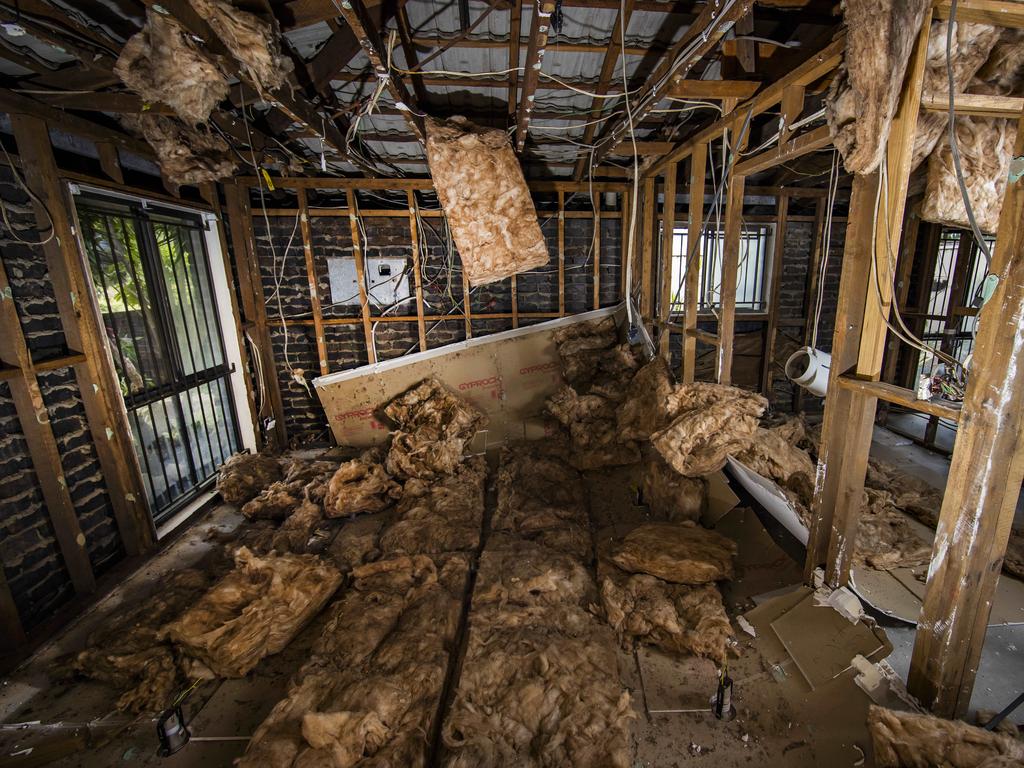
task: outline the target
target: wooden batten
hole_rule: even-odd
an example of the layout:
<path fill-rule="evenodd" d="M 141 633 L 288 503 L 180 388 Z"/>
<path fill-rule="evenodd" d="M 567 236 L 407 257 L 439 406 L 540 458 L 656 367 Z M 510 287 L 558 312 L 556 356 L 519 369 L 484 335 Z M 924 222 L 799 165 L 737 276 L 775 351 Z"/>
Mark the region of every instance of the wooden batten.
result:
<path fill-rule="evenodd" d="M 424 308 L 420 259 L 419 238 L 419 230 L 417 218 L 417 205 L 415 194 L 412 190 L 407 190 L 407 196 L 413 268 L 414 272 L 414 287 L 416 300 L 418 340 L 421 352 L 427 350 L 426 329 L 424 315 Z"/>
<path fill-rule="evenodd" d="M 700 234 L 703 228 L 705 180 L 708 149 L 707 143 L 701 143 L 695 146 L 690 157 L 690 196 L 688 216 L 688 244 L 684 268 L 684 324 L 683 349 L 681 379 L 682 383 L 692 383 L 695 378 L 698 310 L 700 242 Z"/>
<path fill-rule="evenodd" d="M 671 355 L 670 347 L 671 331 L 668 322 L 671 312 L 673 287 L 672 282 L 672 267 L 673 257 L 672 253 L 675 225 L 675 204 L 677 189 L 677 164 L 670 164 L 665 175 L 662 220 L 661 259 L 660 265 L 661 283 L 659 290 L 659 308 L 660 334 L 658 339 L 659 353 L 669 362 Z"/>
<path fill-rule="evenodd" d="M 350 223 L 350 233 L 358 283 L 361 312 L 361 320 L 364 332 L 364 338 L 369 363 L 377 362 L 373 337 L 373 332 L 365 272 L 365 259 L 361 234 L 357 214 L 358 206 L 355 189 L 348 191 L 348 207 Z"/>
<path fill-rule="evenodd" d="M 994 294 L 981 309 L 972 365 L 935 538 L 922 612 L 918 626 L 908 681 L 909 691 L 938 715 L 959 718 L 967 712 L 1021 484 L 1024 479 L 1024 449 L 1020 437 L 1024 428 L 1024 333 L 1019 322 L 1024 312 L 1024 181 L 1019 178 L 1007 185 L 990 272 L 999 278 Z M 1024 116 L 1018 122 L 1014 156 L 1024 155 Z"/>
<path fill-rule="evenodd" d="M 52 228 L 55 237 L 41 247 L 53 286 L 62 328 L 69 348 L 83 357 L 74 368 L 90 432 L 107 488 L 119 533 L 128 554 L 139 555 L 154 545 L 155 534 L 137 456 L 133 447 L 130 428 L 106 340 L 84 254 L 80 252 L 72 223 L 73 204 L 59 174 L 51 147 L 46 123 L 36 117 L 14 114 L 11 119 L 26 182 L 43 204 L 33 205 L 40 232 Z"/>
<path fill-rule="evenodd" d="M 657 200 L 654 182 L 652 178 L 646 180 L 643 187 L 643 193 L 642 206 L 638 209 L 642 216 L 642 232 L 640 254 L 641 263 L 639 271 L 640 297 L 640 308 L 641 316 L 646 320 L 653 317 L 652 305 L 653 297 L 653 256 L 655 236 L 654 231 L 657 208 Z"/>
<path fill-rule="evenodd" d="M 785 247 L 785 239 L 788 221 L 789 194 L 780 193 L 778 200 L 775 235 L 770 280 L 768 312 L 764 338 L 765 349 L 762 361 L 761 390 L 770 403 L 774 403 L 773 389 L 775 348 L 778 329 L 778 304 L 780 291 L 782 266 Z"/>
<path fill-rule="evenodd" d="M 325 375 L 329 372 L 329 368 L 323 322 L 323 315 L 313 254 L 311 229 L 307 199 L 307 192 L 304 188 L 297 191 L 301 232 L 309 292 L 314 323 L 315 343 L 318 355 L 320 374 Z"/>

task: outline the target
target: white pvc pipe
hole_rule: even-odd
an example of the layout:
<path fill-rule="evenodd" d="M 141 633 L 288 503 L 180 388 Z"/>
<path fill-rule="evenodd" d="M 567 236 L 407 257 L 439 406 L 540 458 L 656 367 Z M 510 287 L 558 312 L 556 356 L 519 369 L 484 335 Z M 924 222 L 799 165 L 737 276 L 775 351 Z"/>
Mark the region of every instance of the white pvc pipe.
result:
<path fill-rule="evenodd" d="M 789 379 L 815 396 L 824 397 L 826 393 L 831 363 L 831 356 L 827 353 L 808 346 L 800 349 L 790 356 L 785 365 L 785 373 Z"/>

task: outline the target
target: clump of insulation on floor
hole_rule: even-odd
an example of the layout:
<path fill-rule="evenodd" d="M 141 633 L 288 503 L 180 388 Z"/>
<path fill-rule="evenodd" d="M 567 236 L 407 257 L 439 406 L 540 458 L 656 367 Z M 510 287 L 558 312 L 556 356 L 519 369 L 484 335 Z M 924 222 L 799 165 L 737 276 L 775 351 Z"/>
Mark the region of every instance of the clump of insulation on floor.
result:
<path fill-rule="evenodd" d="M 241 507 L 242 514 L 250 520 L 266 519 L 271 520 L 285 520 L 307 497 L 310 492 L 316 495 L 318 487 L 338 468 L 334 462 L 322 461 L 306 461 L 299 459 L 293 459 L 286 464 L 284 478 L 268 485 L 256 496 Z"/>
<path fill-rule="evenodd" d="M 388 473 L 384 468 L 382 455 L 380 449 L 371 449 L 356 458 L 342 464 L 331 478 L 328 484 L 324 501 L 324 512 L 329 517 L 345 517 L 361 513 L 376 512 L 386 508 L 402 495 L 402 487 Z"/>
<path fill-rule="evenodd" d="M 690 586 L 670 583 L 648 574 L 628 574 L 602 558 L 599 565 L 601 581 L 601 600 L 608 622 L 627 646 L 637 640 L 657 646 L 667 651 L 696 655 L 712 659 L 720 664 L 725 663 L 732 634 L 732 628 L 724 607 L 719 589 L 713 584 Z"/>
<path fill-rule="evenodd" d="M 237 506 L 242 506 L 254 498 L 270 485 L 280 480 L 282 476 L 282 469 L 279 460 L 260 454 L 243 453 L 232 456 L 220 468 L 216 484 L 216 488 L 225 502 Z"/>
<path fill-rule="evenodd" d="M 667 364 L 663 357 L 659 356 L 638 371 L 629 384 L 625 401 L 619 406 L 616 414 L 618 431 L 622 439 L 646 440 L 655 432 L 663 428 L 668 417 L 667 408 L 674 386 Z"/>
<path fill-rule="evenodd" d="M 386 464 L 387 473 L 396 477 L 429 480 L 452 473 L 462 460 L 466 448 L 478 430 L 486 425 L 486 417 L 469 403 L 453 394 L 438 380 L 431 378 L 418 384 L 393 400 L 383 409 L 384 415 L 398 427 L 392 433 Z"/>
<path fill-rule="evenodd" d="M 394 520 L 381 535 L 379 545 L 382 552 L 387 556 L 437 553 L 474 550 L 479 546 L 484 508 L 484 488 L 487 472 L 486 460 L 481 455 L 468 459 L 456 468 L 452 475 L 432 481 L 408 480 L 402 498 L 395 509 Z"/>
<path fill-rule="evenodd" d="M 209 25 L 218 38 L 227 48 L 240 65 L 244 72 L 266 98 L 270 92 L 284 85 L 293 68 L 291 60 L 282 54 L 280 44 L 281 33 L 276 20 L 272 16 L 266 21 L 224 0 L 188 0 L 192 7 Z"/>
<path fill-rule="evenodd" d="M 62 666 L 68 672 L 109 684 L 120 692 L 116 705 L 118 709 L 137 713 L 161 711 L 170 705 L 183 680 L 180 659 L 172 646 L 158 638 L 161 627 L 191 605 L 209 587 L 210 575 L 202 571 L 189 569 L 172 574 L 162 582 L 159 590 L 134 606 L 111 617 L 87 639 L 87 647 L 71 657 Z"/>
<path fill-rule="evenodd" d="M 678 523 L 650 523 L 635 528 L 613 547 L 609 558 L 620 568 L 631 573 L 645 573 L 673 583 L 700 585 L 733 577 L 733 559 L 736 553 L 736 545 L 734 541 L 692 522 Z"/>
<path fill-rule="evenodd" d="M 475 286 L 497 281 L 548 263 L 550 256 L 538 223 L 536 211 L 519 163 L 505 130 L 482 128 L 460 116 L 445 120 L 427 117 L 426 122 L 426 150 L 431 176 L 470 284 Z"/>
<path fill-rule="evenodd" d="M 227 178 L 235 172 L 237 162 L 228 145 L 219 135 L 202 128 L 194 128 L 174 118 L 146 113 L 137 115 L 122 114 L 119 119 L 125 128 L 141 135 L 153 149 L 163 177 L 174 188 L 183 185 L 195 185 Z"/>
<path fill-rule="evenodd" d="M 759 418 L 767 406 L 767 401 L 760 395 L 734 387 L 716 384 L 697 383 L 678 386 L 669 398 L 668 409 L 672 421 L 667 426 L 651 435 L 651 442 L 671 467 L 681 474 L 692 477 L 704 476 L 721 469 L 729 455 L 737 453 L 749 446 L 757 430 Z"/>
<path fill-rule="evenodd" d="M 229 85 L 222 71 L 201 50 L 191 35 L 175 20 L 164 14 L 148 9 L 144 27 L 126 42 L 113 70 L 126 86 L 150 104 L 166 103 L 186 124 L 195 125 L 205 123 L 216 106 L 228 96 Z"/>
<path fill-rule="evenodd" d="M 871 705 L 868 711 L 867 723 L 874 750 L 875 763 L 880 768 L 930 768 L 937 765 L 946 768 L 995 768 L 999 766 L 1018 766 L 1024 764 L 1024 742 L 1003 734 L 995 733 L 958 721 L 945 720 L 931 715 L 897 711 Z"/>
<path fill-rule="evenodd" d="M 341 572 L 313 555 L 271 554 L 261 558 L 242 547 L 235 555 L 236 567 L 216 584 L 183 614 L 164 628 L 162 633 L 186 653 L 201 662 L 215 675 L 225 677 L 243 677 L 263 658 L 282 651 L 299 631 L 317 614 L 341 583 Z"/>
<path fill-rule="evenodd" d="M 929 0 L 843 0 L 842 6 L 847 35 L 843 59 L 830 88 L 825 104 L 826 117 L 835 146 L 843 158 L 846 171 L 857 174 L 869 174 L 877 169 L 882 159 L 913 47 L 923 24 L 925 13 L 930 5 Z"/>
<path fill-rule="evenodd" d="M 703 478 L 688 477 L 680 474 L 667 464 L 659 454 L 648 446 L 644 453 L 643 467 L 641 479 L 642 499 L 652 512 L 661 517 L 676 522 L 698 520 L 703 512 L 706 493 L 705 482 Z"/>
<path fill-rule="evenodd" d="M 454 700 L 442 728 L 444 752 L 439 764 L 452 767 L 584 765 L 626 767 L 630 765 L 629 720 L 633 717 L 629 696 L 618 681 L 615 635 L 585 609 L 596 598 L 596 586 L 589 565 L 592 549 L 588 529 L 579 527 L 587 542 L 585 560 L 569 549 L 558 551 L 531 537 L 535 530 L 520 530 L 537 514 L 553 528 L 575 521 L 585 498 L 578 473 L 558 457 L 558 447 L 517 445 L 503 451 L 497 491 L 501 532 L 492 534 L 483 552 L 472 600 L 467 647 Z M 526 513 L 519 506 L 528 501 Z"/>
<path fill-rule="evenodd" d="M 640 459 L 639 449 L 634 441 L 620 441 L 620 434 L 616 424 L 616 402 L 598 394 L 579 394 L 572 386 L 564 386 L 547 400 L 546 412 L 568 430 L 573 449 L 571 455 L 572 464 L 579 469 L 593 469 L 634 463 Z"/>
<path fill-rule="evenodd" d="M 236 762 L 238 768 L 295 768 L 311 766 L 425 766 L 449 659 L 449 650 L 455 638 L 469 564 L 465 556 L 453 555 L 435 560 L 425 556 L 391 558 L 353 569 L 351 589 L 331 608 L 330 618 L 308 661 L 297 674 L 285 698 L 279 702 L 255 732 L 245 755 Z"/>

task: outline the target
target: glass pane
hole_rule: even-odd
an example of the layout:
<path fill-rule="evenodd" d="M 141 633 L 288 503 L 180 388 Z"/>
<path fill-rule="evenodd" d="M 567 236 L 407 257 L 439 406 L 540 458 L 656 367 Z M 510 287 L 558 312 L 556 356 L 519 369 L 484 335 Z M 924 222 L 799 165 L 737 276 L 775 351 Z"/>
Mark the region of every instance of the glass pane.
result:
<path fill-rule="evenodd" d="M 166 507 L 194 486 L 190 475 L 188 451 L 182 439 L 184 432 L 173 398 L 167 398 L 134 410 L 131 420 L 137 453 L 149 479 L 149 486 L 153 508 L 158 510 Z"/>
<path fill-rule="evenodd" d="M 123 394 L 133 395 L 170 381 L 171 375 L 157 326 L 150 287 L 144 275 L 139 242 L 133 222 L 122 217 L 84 210 L 80 213 L 85 247 L 89 259 L 98 302 Z"/>

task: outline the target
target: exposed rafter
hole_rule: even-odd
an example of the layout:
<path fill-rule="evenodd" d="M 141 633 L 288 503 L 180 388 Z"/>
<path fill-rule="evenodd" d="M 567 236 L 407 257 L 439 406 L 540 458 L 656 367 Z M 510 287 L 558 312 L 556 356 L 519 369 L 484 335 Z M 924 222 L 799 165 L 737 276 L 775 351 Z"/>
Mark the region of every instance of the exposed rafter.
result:
<path fill-rule="evenodd" d="M 363 0 L 342 0 L 341 7 L 342 14 L 368 56 L 378 78 L 384 81 L 387 90 L 400 110 L 418 140 L 423 141 L 425 134 L 424 124 L 415 100 L 409 92 L 404 82 L 398 74 L 388 69 L 386 62 L 386 48 Z"/>
<path fill-rule="evenodd" d="M 522 87 L 517 113 L 516 143 L 518 152 L 522 152 L 525 144 L 541 70 L 547 45 L 550 27 L 550 18 L 555 8 L 555 0 L 536 0 L 534 5 Z"/>

